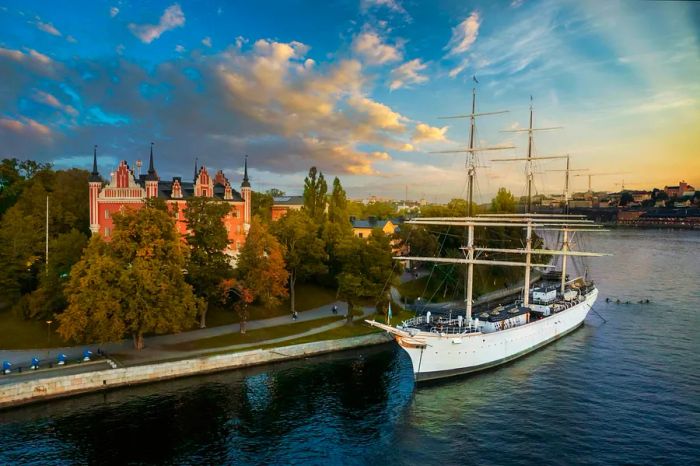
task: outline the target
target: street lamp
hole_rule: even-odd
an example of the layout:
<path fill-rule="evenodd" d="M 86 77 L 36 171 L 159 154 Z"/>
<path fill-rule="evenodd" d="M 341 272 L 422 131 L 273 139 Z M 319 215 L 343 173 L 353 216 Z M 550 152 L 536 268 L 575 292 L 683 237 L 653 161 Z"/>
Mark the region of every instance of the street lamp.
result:
<path fill-rule="evenodd" d="M 50 335 L 52 320 L 47 320 L 46 322 L 48 326 L 47 331 L 47 348 L 50 347 Z"/>

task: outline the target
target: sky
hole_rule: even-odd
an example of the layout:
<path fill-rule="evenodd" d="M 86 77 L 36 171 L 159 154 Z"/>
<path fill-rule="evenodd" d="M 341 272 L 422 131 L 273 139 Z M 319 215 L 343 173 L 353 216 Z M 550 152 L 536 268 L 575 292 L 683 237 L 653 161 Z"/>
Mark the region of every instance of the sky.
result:
<path fill-rule="evenodd" d="M 476 146 L 512 146 L 516 148 L 478 154 L 476 200 L 485 202 L 503 185 L 519 196 L 525 193 L 525 164 L 493 162 L 494 158 L 522 157 L 528 148 L 525 134 L 506 131 L 528 126 L 529 105 L 533 107 L 535 127 L 562 127 L 535 133 L 535 155 L 571 155 L 572 172 L 572 190 L 587 190 L 589 172 L 593 190 L 642 189 L 677 184 L 680 179 L 700 186 L 700 2 L 580 1 L 450 1 L 446 0 L 228 1 L 0 1 L 0 156 L 51 162 L 58 168 L 91 168 L 93 146 L 97 143 L 99 170 L 106 178 L 121 160 L 147 162 L 150 143 L 154 142 L 155 166 L 162 180 L 193 173 L 195 158 L 212 170 L 223 169 L 234 186 L 240 184 L 244 157 L 247 153 L 254 190 L 277 188 L 289 194 L 300 194 L 307 169 L 316 165 L 329 180 L 338 175 L 351 197 L 422 198 L 435 203 L 466 195 L 465 154 L 433 152 L 464 149 L 468 142 L 469 120 L 439 118 L 470 113 L 472 89 L 477 89 L 477 112 L 509 111 L 477 118 Z M 564 183 L 563 158 L 535 163 L 535 190 L 541 193 L 561 193 Z"/>

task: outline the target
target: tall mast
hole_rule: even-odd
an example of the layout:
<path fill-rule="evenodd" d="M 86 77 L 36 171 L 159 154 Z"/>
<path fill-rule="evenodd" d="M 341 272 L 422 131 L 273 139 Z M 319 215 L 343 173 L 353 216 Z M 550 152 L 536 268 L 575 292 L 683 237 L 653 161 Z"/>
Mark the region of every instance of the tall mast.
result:
<path fill-rule="evenodd" d="M 532 219 L 528 219 L 527 225 L 526 236 L 526 249 L 525 247 L 526 261 L 524 283 L 524 289 L 523 306 L 528 308 L 529 304 L 530 273 L 532 264 L 531 262 L 532 240 Z"/>
<path fill-rule="evenodd" d="M 475 76 L 473 76 L 474 86 L 472 89 L 472 100 L 471 113 L 467 115 L 462 115 L 446 117 L 438 117 L 441 119 L 449 119 L 470 118 L 469 141 L 467 150 L 459 150 L 439 151 L 436 153 L 467 153 L 466 167 L 467 169 L 467 208 L 466 212 L 467 218 L 471 218 L 474 214 L 472 205 L 473 203 L 473 190 L 476 167 L 475 153 L 479 151 L 501 150 L 513 148 L 512 146 L 475 148 L 475 142 L 476 120 L 477 116 L 507 113 L 506 111 L 476 113 L 476 85 L 478 82 Z M 467 271 L 464 282 L 464 293 L 466 304 L 465 310 L 467 323 L 471 322 L 473 287 L 473 262 L 467 262 Z M 466 255 L 469 260 L 473 260 L 474 254 L 473 244 L 474 240 L 474 231 L 473 226 L 465 226 Z"/>
<path fill-rule="evenodd" d="M 529 120 L 528 141 L 527 164 L 527 198 L 526 213 L 531 213 L 531 194 L 533 177 L 532 166 L 532 153 L 533 131 L 533 113 L 532 96 L 530 96 Z"/>

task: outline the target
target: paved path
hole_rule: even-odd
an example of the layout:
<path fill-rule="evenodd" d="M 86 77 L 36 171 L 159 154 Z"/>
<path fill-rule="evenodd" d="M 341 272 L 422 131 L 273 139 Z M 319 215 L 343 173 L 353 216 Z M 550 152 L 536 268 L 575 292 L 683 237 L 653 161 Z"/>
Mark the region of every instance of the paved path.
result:
<path fill-rule="evenodd" d="M 112 342 L 100 345 L 95 344 L 58 348 L 26 350 L 0 350 L 0 361 L 9 361 L 15 366 L 21 365 L 28 366 L 32 357 L 36 356 L 44 363 L 48 361 L 55 361 L 58 354 L 64 353 L 69 360 L 79 360 L 82 356 L 83 350 L 87 348 L 96 353 L 98 348 L 108 353 L 128 354 L 134 348 L 131 338 L 117 342 Z M 152 348 L 208 338 L 241 331 L 238 323 L 227 325 L 194 330 L 174 334 L 145 337 L 145 348 Z M 342 316 L 346 315 L 347 305 L 343 302 L 338 301 L 309 310 L 299 312 L 297 322 L 304 322 L 332 316 L 333 305 L 338 305 L 338 315 Z M 261 320 L 247 322 L 247 329 L 251 330 L 295 323 L 290 314 L 288 315 Z M 365 312 L 372 311 L 375 308 L 365 308 Z"/>

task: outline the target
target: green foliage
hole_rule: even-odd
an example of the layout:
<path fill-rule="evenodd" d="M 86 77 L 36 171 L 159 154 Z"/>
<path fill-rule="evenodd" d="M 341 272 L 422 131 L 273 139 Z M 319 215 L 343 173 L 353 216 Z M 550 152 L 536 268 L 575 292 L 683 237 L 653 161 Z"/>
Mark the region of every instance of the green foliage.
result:
<path fill-rule="evenodd" d="M 327 272 L 327 267 L 325 263 L 327 256 L 324 243 L 317 235 L 318 228 L 305 210 L 296 211 L 292 210 L 272 225 L 271 232 L 284 248 L 284 256 L 287 270 L 289 274 L 289 283 L 291 312 L 295 312 L 295 287 L 297 279 L 304 280 L 314 275 L 318 276 Z"/>
<path fill-rule="evenodd" d="M 58 316 L 59 326 L 58 330 L 62 337 L 81 342 L 103 342 L 122 338 L 127 335 L 132 335 L 135 349 L 143 348 L 143 334 L 148 333 L 158 333 L 177 332 L 191 327 L 198 309 L 202 304 L 194 295 L 192 289 L 185 281 L 183 274 L 185 263 L 182 244 L 172 218 L 168 213 L 147 204 L 142 209 L 129 209 L 113 216 L 115 228 L 111 243 L 106 243 L 98 235 L 92 238 L 82 259 L 74 266 L 66 290 L 69 305 L 65 312 Z"/>
<path fill-rule="evenodd" d="M 438 253 L 439 246 L 437 237 L 429 232 L 425 227 L 416 225 L 404 224 L 395 235 L 399 242 L 400 249 L 407 249 L 410 255 L 423 257 L 432 256 Z"/>
<path fill-rule="evenodd" d="M 274 236 L 270 233 L 267 225 L 255 216 L 252 221 L 246 242 L 239 254 L 237 268 L 237 277 L 243 287 L 249 290 L 254 300 L 260 300 L 264 305 L 274 306 L 278 304 L 280 299 L 289 295 L 286 287 L 289 275 L 285 267 L 283 248 Z"/>
<path fill-rule="evenodd" d="M 398 271 L 393 262 L 389 238 L 379 229 L 375 229 L 367 240 L 361 239 L 353 236 L 345 239 L 339 243 L 337 250 L 338 257 L 341 265 L 341 271 L 337 278 L 339 296 L 348 303 L 348 308 L 352 310 L 361 298 L 370 298 L 377 302 L 385 300 L 384 293 L 388 292 L 388 286 Z M 348 322 L 352 322 L 351 312 L 348 312 Z"/>
<path fill-rule="evenodd" d="M 0 287 L 4 292 L 5 302 L 0 302 L 0 307 L 19 300 L 20 296 L 34 291 L 39 283 L 39 275 L 45 272 L 46 198 L 49 197 L 49 241 L 74 229 L 87 236 L 89 234 L 88 173 L 82 170 L 53 171 L 40 164 L 27 164 L 20 172 L 33 176 L 27 181 L 21 181 L 23 187 L 15 203 L 5 213 L 0 221 L 0 263 L 4 265 L 0 269 Z M 79 259 L 79 250 L 78 255 L 72 259 L 72 264 Z"/>
<path fill-rule="evenodd" d="M 16 202 L 30 179 L 38 172 L 51 169 L 51 164 L 39 163 L 31 160 L 21 161 L 15 158 L 0 160 L 0 218 Z"/>
<path fill-rule="evenodd" d="M 251 204 L 251 215 L 256 216 L 266 223 L 270 223 L 271 219 L 271 211 L 273 203 L 273 195 L 269 192 L 263 193 L 252 191 Z"/>
<path fill-rule="evenodd" d="M 318 171 L 314 165 L 309 171 L 309 173 L 304 182 L 304 191 L 303 195 L 304 201 L 304 208 L 312 219 L 318 224 L 322 223 L 325 217 L 327 186 L 323 173 Z"/>
<path fill-rule="evenodd" d="M 375 217 L 378 219 L 388 219 L 396 216 L 397 213 L 395 204 L 391 202 L 379 201 L 371 203 L 366 205 L 361 202 L 355 201 L 348 201 L 348 216 L 352 216 L 358 219 L 365 219 L 371 216 Z"/>
<path fill-rule="evenodd" d="M 492 199 L 491 206 L 491 212 L 496 213 L 510 213 L 515 212 L 515 208 L 516 202 L 514 197 L 505 187 L 500 187 L 494 199 Z"/>
<path fill-rule="evenodd" d="M 346 193 L 341 184 L 340 180 L 336 177 L 333 183 L 333 190 L 329 200 L 328 217 L 328 221 L 323 225 L 322 236 L 325 247 L 328 260 L 329 281 L 334 284 L 335 278 L 340 272 L 340 265 L 336 251 L 338 244 L 345 239 L 352 237 L 352 226 L 349 220 L 350 216 L 348 208 L 349 204 Z"/>
<path fill-rule="evenodd" d="M 275 197 L 280 197 L 285 196 L 285 192 L 279 189 L 275 188 L 272 188 L 268 190 L 264 193 L 274 198 Z"/>
<path fill-rule="evenodd" d="M 626 191 L 623 191 L 621 195 L 619 205 L 621 206 L 625 206 L 634 201 L 634 197 L 633 196 L 630 192 Z"/>
<path fill-rule="evenodd" d="M 186 265 L 187 273 L 187 280 L 193 288 L 196 295 L 203 299 L 205 304 L 201 309 L 200 320 L 200 328 L 206 327 L 206 314 L 210 303 L 218 299 L 221 282 L 226 279 L 232 277 L 233 270 L 230 264 L 230 257 L 223 252 L 228 245 L 228 233 L 223 222 L 223 217 L 230 214 L 231 209 L 229 204 L 204 197 L 194 197 L 187 200 L 187 208 L 184 212 L 189 231 L 185 239 L 190 247 Z"/>

